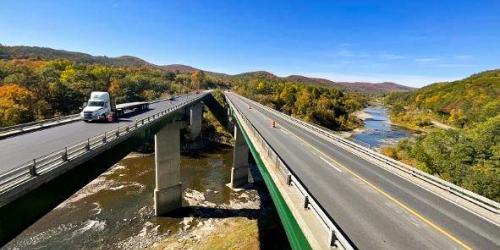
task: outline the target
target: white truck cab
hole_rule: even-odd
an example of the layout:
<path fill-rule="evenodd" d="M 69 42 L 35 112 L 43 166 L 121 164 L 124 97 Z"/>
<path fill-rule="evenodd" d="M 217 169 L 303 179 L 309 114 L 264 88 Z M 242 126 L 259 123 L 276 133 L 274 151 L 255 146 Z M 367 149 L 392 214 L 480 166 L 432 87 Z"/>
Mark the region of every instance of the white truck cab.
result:
<path fill-rule="evenodd" d="M 80 115 L 82 119 L 86 121 L 107 120 L 109 115 L 113 115 L 114 108 L 112 104 L 110 96 L 108 92 L 92 92 L 90 98 L 87 103 Z"/>

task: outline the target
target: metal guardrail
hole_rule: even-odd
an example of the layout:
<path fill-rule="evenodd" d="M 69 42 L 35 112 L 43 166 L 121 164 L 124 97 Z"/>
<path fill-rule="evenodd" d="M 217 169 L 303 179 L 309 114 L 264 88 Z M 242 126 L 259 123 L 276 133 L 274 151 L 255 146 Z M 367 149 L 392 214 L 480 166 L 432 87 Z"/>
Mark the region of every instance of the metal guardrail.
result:
<path fill-rule="evenodd" d="M 121 137 L 135 132 L 136 130 L 153 122 L 164 116 L 176 111 L 204 97 L 207 94 L 203 94 L 189 101 L 186 101 L 144 118 L 136 120 L 134 124 L 118 127 L 99 135 L 88 138 L 75 144 L 55 151 L 46 155 L 30 160 L 6 172 L 0 174 L 0 195 L 8 191 L 37 177 L 45 174 L 67 162 L 74 160 Z"/>
<path fill-rule="evenodd" d="M 285 161 L 278 155 L 274 149 L 265 138 L 263 138 L 255 127 L 232 103 L 228 98 L 226 98 L 231 108 L 239 114 L 243 118 L 243 122 L 252 130 L 248 131 L 256 138 L 262 148 L 267 152 L 267 156 L 274 161 L 275 164 L 288 186 L 294 186 L 303 198 L 303 209 L 311 209 L 328 232 L 330 232 L 329 238 L 331 241 L 327 243 L 329 247 L 332 246 L 336 246 L 342 249 L 354 249 L 350 243 L 340 230 L 319 204 L 314 197 L 297 177 Z"/>
<path fill-rule="evenodd" d="M 0 127 L 0 139 L 6 137 L 12 136 L 16 134 L 31 131 L 62 124 L 71 122 L 79 120 L 80 114 L 76 114 L 57 117 L 41 120 L 25 123 L 4 127 Z M 170 98 L 165 98 L 163 99 L 159 99 L 147 102 L 151 104 L 170 100 Z M 178 98 L 182 96 L 174 96 Z"/>
<path fill-rule="evenodd" d="M 60 124 L 71 122 L 79 119 L 79 114 L 73 114 L 75 115 L 71 115 L 58 117 L 47 119 L 36 121 L 21 124 L 5 127 L 0 127 L 0 137 L 2 137 L 13 134 L 15 132 L 24 132 L 39 129 L 44 127 L 48 127 Z"/>
<path fill-rule="evenodd" d="M 379 153 L 366 146 L 363 146 L 349 140 L 343 138 L 337 135 L 333 131 L 315 124 L 308 123 L 297 118 L 287 115 L 249 99 L 245 98 L 246 99 L 265 109 L 278 115 L 287 120 L 293 121 L 296 125 L 298 124 L 303 127 L 307 128 L 325 136 L 354 150 L 359 154 L 365 155 L 372 158 L 380 161 L 398 170 L 410 175 L 457 196 L 485 209 L 497 215 L 500 214 L 500 203 L 494 201 L 458 186 L 452 183 L 443 180 L 437 177 L 424 172 L 413 167 L 390 158 Z"/>

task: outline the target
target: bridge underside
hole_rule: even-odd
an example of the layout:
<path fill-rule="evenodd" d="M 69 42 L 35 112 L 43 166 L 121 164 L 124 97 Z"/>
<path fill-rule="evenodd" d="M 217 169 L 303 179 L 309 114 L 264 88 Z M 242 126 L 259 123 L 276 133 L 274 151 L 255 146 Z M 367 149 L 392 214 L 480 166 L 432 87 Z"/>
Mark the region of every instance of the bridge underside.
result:
<path fill-rule="evenodd" d="M 248 133 L 243 128 L 239 120 L 233 112 L 233 118 L 235 122 L 234 130 L 235 138 L 234 159 L 232 171 L 231 186 L 238 186 L 248 182 L 248 152 L 251 153 L 267 187 L 286 233 L 290 244 L 293 249 L 312 249 L 310 244 L 303 232 L 299 224 L 278 187 L 267 167 L 265 157 L 261 155 L 253 143 Z"/>
<path fill-rule="evenodd" d="M 132 136 L 121 137 L 109 146 L 88 158 L 68 161 L 67 166 L 63 166 L 56 169 L 49 175 L 41 176 L 45 179 L 39 183 L 23 189 L 24 191 L 17 194 L 4 205 L 0 207 L 0 246 L 4 245 L 25 229 L 90 182 L 144 143 L 155 138 L 156 161 L 156 168 L 155 211 L 159 214 L 172 210 L 181 206 L 181 198 L 182 190 L 180 182 L 180 130 L 190 124 L 188 132 L 190 138 L 197 138 L 200 134 L 203 107 L 202 103 L 198 102 L 193 105 L 188 106 L 172 113 L 146 126 L 138 128 Z"/>

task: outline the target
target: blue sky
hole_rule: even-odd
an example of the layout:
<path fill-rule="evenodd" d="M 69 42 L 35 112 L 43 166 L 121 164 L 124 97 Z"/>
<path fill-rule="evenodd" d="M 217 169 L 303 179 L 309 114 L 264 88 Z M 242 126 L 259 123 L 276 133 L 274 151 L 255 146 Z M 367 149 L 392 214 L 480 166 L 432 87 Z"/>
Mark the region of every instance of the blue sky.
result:
<path fill-rule="evenodd" d="M 109 56 L 134 55 L 156 64 L 181 63 L 208 70 L 233 74 L 247 71 L 266 70 L 279 75 L 299 74 L 326 78 L 336 81 L 392 81 L 413 86 L 420 86 L 437 81 L 459 79 L 473 73 L 489 69 L 500 68 L 500 1 L 409 1 L 178 1 L 17 1 L 3 0 L 0 9 L 0 43 L 7 45 L 35 45 Z"/>

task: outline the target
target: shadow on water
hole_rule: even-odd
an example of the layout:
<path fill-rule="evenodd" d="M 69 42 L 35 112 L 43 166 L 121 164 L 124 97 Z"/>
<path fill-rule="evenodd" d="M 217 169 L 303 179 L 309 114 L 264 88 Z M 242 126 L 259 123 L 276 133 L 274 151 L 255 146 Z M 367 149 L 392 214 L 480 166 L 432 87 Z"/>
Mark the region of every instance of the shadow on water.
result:
<path fill-rule="evenodd" d="M 165 216 L 173 218 L 182 218 L 186 217 L 203 218 L 222 218 L 241 217 L 245 217 L 249 219 L 257 219 L 261 210 L 259 209 L 233 209 L 219 208 L 199 206 L 189 206 L 187 207 L 183 207 L 173 212 L 166 214 Z"/>

